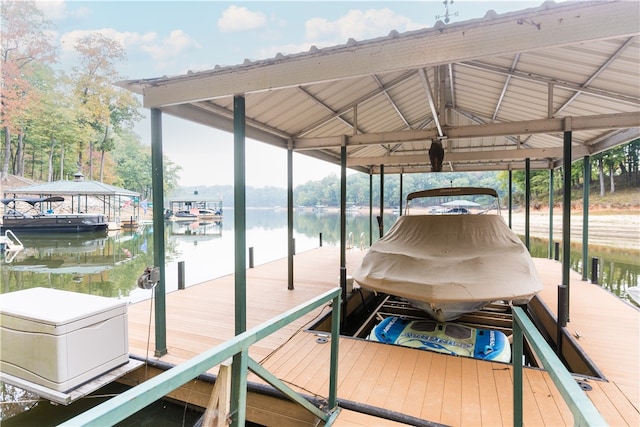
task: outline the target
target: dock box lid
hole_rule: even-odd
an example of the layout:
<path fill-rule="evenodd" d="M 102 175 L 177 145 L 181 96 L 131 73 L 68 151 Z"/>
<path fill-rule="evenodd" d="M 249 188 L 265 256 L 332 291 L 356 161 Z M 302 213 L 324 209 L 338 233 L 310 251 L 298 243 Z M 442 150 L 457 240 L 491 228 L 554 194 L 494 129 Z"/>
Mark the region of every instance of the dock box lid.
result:
<path fill-rule="evenodd" d="M 127 301 L 92 295 L 47 288 L 38 287 L 2 294 L 0 308 L 0 325 L 4 328 L 9 328 L 26 332 L 35 332 L 61 335 L 127 313 Z"/>

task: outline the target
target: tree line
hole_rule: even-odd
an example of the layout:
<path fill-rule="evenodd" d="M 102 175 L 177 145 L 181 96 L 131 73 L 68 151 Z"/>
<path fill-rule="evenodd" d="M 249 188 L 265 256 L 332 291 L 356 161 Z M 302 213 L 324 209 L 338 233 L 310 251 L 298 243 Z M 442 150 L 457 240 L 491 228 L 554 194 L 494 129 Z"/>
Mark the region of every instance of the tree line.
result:
<path fill-rule="evenodd" d="M 400 175 L 385 175 L 383 184 L 384 198 L 384 206 L 388 208 L 398 206 L 405 201 L 407 194 L 414 191 L 452 186 L 457 187 L 469 186 L 495 188 L 503 202 L 507 200 L 509 185 L 509 171 L 493 171 L 495 172 L 429 173 L 406 174 L 402 175 L 402 195 L 400 195 Z M 617 182 L 627 187 L 640 187 L 640 175 L 638 171 L 638 159 L 640 152 L 640 139 L 634 141 L 591 157 L 591 168 L 590 173 L 591 191 L 597 191 L 602 195 L 615 192 Z M 294 188 L 293 195 L 294 206 L 314 207 L 320 205 L 335 207 L 340 205 L 340 178 L 334 173 L 320 180 L 309 181 Z M 347 186 L 346 205 L 369 206 L 370 194 L 374 208 L 380 208 L 380 175 L 371 176 L 361 173 L 347 174 Z M 270 207 L 287 205 L 286 189 L 275 187 L 265 187 L 259 188 L 248 186 L 246 190 L 246 207 Z M 195 193 L 213 200 L 222 199 L 225 207 L 233 206 L 234 191 L 231 185 L 179 187 L 169 196 L 181 198 Z M 549 193 L 549 170 L 531 172 L 530 182 L 532 201 L 547 202 Z M 524 203 L 525 181 L 525 171 L 512 171 L 512 196 L 515 203 L 520 204 Z M 584 160 L 580 159 L 571 165 L 571 189 L 581 189 L 584 184 Z M 554 180 L 554 193 L 559 196 L 563 193 L 563 168 L 553 170 Z"/>
<path fill-rule="evenodd" d="M 6 181 L 9 174 L 45 181 L 68 179 L 80 171 L 88 180 L 97 180 L 139 192 L 145 197 L 150 197 L 152 187 L 150 146 L 143 144 L 132 128 L 141 119 L 140 102 L 132 93 L 116 87 L 111 83 L 123 79 L 117 69 L 126 59 L 124 48 L 116 41 L 96 32 L 80 37 L 73 47 L 76 59 L 69 69 L 60 70 L 57 48 L 51 43 L 50 32 L 55 29 L 33 1 L 8 1 L 2 3 L 0 35 L 0 105 L 0 181 Z M 401 197 L 412 191 L 447 186 L 492 186 L 504 197 L 508 187 L 508 172 L 491 173 L 443 173 L 407 174 L 403 176 L 403 190 L 400 196 L 400 178 L 396 175 L 385 176 L 384 184 L 385 206 L 399 205 Z M 593 156 L 591 176 L 599 187 L 600 194 L 615 191 L 615 176 L 627 176 L 629 186 L 638 186 L 638 163 L 640 139 Z M 319 181 L 308 182 L 294 189 L 294 204 L 304 206 L 326 205 L 338 206 L 340 198 L 340 182 L 334 174 Z M 347 176 L 347 204 L 364 205 L 369 203 L 369 176 L 357 173 Z M 259 190 L 247 189 L 248 206 L 286 206 L 286 194 L 282 189 L 264 188 Z M 177 186 L 180 168 L 164 157 L 164 194 L 171 194 Z M 548 193 L 549 171 L 533 171 L 531 178 L 532 194 L 543 196 Z M 571 167 L 571 182 L 575 189 L 585 180 L 582 161 L 577 161 Z M 233 204 L 232 186 L 217 186 L 210 191 L 220 196 L 226 205 Z M 513 178 L 516 200 L 524 191 L 524 171 L 514 171 Z M 373 177 L 372 202 L 379 207 L 380 193 L 379 177 Z M 554 170 L 554 191 L 562 191 L 562 169 Z"/>
<path fill-rule="evenodd" d="M 90 33 L 78 39 L 73 47 L 76 59 L 72 65 L 61 71 L 58 48 L 51 41 L 50 34 L 55 28 L 33 1 L 3 1 L 0 40 L 1 81 L 0 92 L 0 134 L 2 143 L 0 180 L 6 181 L 9 174 L 45 181 L 68 179 L 80 171 L 88 180 L 96 180 L 140 192 L 145 197 L 149 194 L 151 186 L 151 167 L 150 150 L 132 130 L 135 123 L 141 120 L 140 102 L 131 92 L 113 86 L 113 82 L 124 79 L 118 72 L 118 66 L 126 61 L 126 52 L 120 43 L 97 32 Z M 165 189 L 170 191 L 176 186 L 178 167 L 165 157 L 164 162 Z"/>

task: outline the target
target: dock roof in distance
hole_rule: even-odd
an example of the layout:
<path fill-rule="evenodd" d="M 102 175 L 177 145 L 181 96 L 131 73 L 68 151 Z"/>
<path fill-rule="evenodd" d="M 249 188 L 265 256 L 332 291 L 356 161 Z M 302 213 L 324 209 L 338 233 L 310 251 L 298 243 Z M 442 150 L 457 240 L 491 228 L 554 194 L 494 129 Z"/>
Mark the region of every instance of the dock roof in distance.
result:
<path fill-rule="evenodd" d="M 50 196 L 54 195 L 67 196 L 87 195 L 90 196 L 116 196 L 139 197 L 139 193 L 96 181 L 75 181 L 62 180 L 52 182 L 3 190 L 5 195 L 27 195 Z"/>

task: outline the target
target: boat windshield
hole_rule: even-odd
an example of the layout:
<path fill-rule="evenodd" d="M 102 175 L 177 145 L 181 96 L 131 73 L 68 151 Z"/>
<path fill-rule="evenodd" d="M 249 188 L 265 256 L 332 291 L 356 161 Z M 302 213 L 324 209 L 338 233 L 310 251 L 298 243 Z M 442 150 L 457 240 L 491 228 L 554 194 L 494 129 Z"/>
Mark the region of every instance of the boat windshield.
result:
<path fill-rule="evenodd" d="M 413 192 L 408 195 L 404 214 L 453 215 L 482 214 L 493 214 L 500 215 L 500 205 L 498 195 L 495 190 L 490 188 L 468 187 L 453 187 L 449 188 L 442 188 Z"/>

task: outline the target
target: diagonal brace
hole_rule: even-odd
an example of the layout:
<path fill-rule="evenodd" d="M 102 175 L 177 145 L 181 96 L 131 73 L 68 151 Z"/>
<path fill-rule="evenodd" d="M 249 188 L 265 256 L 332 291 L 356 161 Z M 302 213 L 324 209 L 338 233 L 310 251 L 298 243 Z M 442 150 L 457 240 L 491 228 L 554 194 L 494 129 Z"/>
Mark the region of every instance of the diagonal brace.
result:
<path fill-rule="evenodd" d="M 273 386 L 293 401 L 301 405 L 302 406 L 314 415 L 326 422 L 329 418 L 329 414 L 324 412 L 312 404 L 298 393 L 251 358 L 248 358 L 248 369 Z"/>

